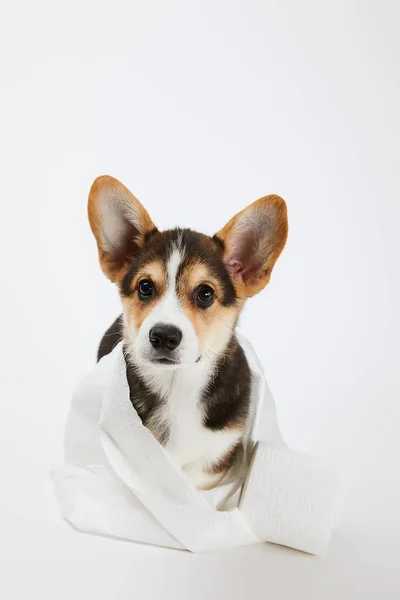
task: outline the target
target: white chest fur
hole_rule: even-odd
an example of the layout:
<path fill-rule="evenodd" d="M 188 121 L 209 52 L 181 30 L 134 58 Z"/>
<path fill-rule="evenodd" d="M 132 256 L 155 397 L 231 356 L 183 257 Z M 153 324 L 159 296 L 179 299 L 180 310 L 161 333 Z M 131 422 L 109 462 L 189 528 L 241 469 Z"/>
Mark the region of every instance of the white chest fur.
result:
<path fill-rule="evenodd" d="M 201 397 L 206 383 L 212 377 L 213 365 L 207 360 L 202 359 L 198 364 L 172 371 L 159 370 L 159 374 L 152 369 L 151 378 L 152 388 L 157 390 L 166 400 L 159 413 L 155 415 L 154 426 L 158 422 L 168 423 L 169 435 L 165 448 L 177 465 L 181 467 L 198 487 L 203 488 L 211 487 L 219 481 L 221 474 L 213 475 L 207 474 L 207 469 L 217 462 L 234 444 L 240 436 L 239 432 L 230 430 L 222 431 L 214 431 L 203 425 L 203 408 L 201 404 Z M 149 379 L 150 372 L 145 379 Z M 152 429 L 151 423 L 148 428 Z"/>

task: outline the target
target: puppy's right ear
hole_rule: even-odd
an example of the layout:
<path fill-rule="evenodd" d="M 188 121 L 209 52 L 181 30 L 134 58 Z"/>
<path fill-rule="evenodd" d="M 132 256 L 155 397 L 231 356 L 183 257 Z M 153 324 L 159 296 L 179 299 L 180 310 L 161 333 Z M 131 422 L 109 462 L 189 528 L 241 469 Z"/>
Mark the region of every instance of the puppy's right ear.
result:
<path fill-rule="evenodd" d="M 90 225 L 97 242 L 101 269 L 112 282 L 120 282 L 132 260 L 144 243 L 146 234 L 151 231 L 156 231 L 156 227 L 150 218 L 145 208 L 123 184 L 111 176 L 100 176 L 94 182 L 89 193 L 88 208 L 88 213 Z"/>

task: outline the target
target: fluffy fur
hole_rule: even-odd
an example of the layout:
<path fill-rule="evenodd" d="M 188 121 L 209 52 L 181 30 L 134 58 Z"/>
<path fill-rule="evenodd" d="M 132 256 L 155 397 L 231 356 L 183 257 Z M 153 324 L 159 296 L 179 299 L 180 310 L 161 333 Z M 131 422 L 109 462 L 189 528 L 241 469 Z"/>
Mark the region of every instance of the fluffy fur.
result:
<path fill-rule="evenodd" d="M 234 330 L 245 300 L 259 291 L 268 283 L 275 262 L 283 248 L 287 237 L 286 205 L 279 196 L 269 196 L 262 198 L 237 215 L 213 238 L 188 229 L 159 232 L 141 203 L 117 180 L 104 175 L 94 182 L 89 197 L 89 220 L 98 245 L 100 263 L 104 272 L 119 288 L 124 313 L 106 333 L 99 347 L 99 359 L 110 351 L 117 341 L 123 340 L 131 401 L 145 425 L 199 488 L 208 489 L 216 486 L 233 464 L 238 455 L 247 424 L 251 386 L 250 373 L 244 353 L 235 336 Z"/>

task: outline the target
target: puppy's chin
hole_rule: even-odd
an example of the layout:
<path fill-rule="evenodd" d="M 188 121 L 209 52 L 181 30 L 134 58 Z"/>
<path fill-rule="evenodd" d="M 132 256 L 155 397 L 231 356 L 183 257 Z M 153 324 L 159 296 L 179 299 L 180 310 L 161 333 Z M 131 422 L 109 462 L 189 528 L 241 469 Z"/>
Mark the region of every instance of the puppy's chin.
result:
<path fill-rule="evenodd" d="M 152 355 L 144 354 L 139 357 L 138 364 L 148 368 L 154 369 L 158 371 L 169 371 L 180 370 L 192 366 L 196 364 L 201 360 L 201 356 L 194 360 L 184 361 L 179 359 L 175 359 L 164 357 L 159 357 Z"/>
<path fill-rule="evenodd" d="M 195 364 L 199 361 L 197 360 L 184 361 L 179 358 L 160 357 L 152 355 L 144 355 L 141 360 L 142 364 L 161 370 L 173 370 L 182 369 Z"/>
<path fill-rule="evenodd" d="M 176 354 L 171 356 L 160 354 L 156 352 L 146 344 L 142 345 L 138 339 L 133 339 L 129 340 L 126 336 L 125 341 L 125 347 L 129 359 L 133 363 L 142 368 L 160 371 L 173 371 L 183 369 L 198 364 L 202 358 L 197 348 L 192 348 L 190 352 L 184 352 L 182 357 L 182 352 L 176 352 Z"/>
<path fill-rule="evenodd" d="M 127 350 L 130 358 L 138 367 L 149 368 L 161 371 L 169 371 L 179 369 L 187 365 L 187 363 L 182 362 L 179 357 L 158 356 L 153 352 L 138 348 L 133 344 L 129 344 Z"/>
<path fill-rule="evenodd" d="M 158 359 L 153 360 L 147 360 L 146 363 L 149 366 L 158 370 L 171 371 L 184 368 L 187 364 L 179 362 L 171 361 L 167 361 L 164 359 Z"/>

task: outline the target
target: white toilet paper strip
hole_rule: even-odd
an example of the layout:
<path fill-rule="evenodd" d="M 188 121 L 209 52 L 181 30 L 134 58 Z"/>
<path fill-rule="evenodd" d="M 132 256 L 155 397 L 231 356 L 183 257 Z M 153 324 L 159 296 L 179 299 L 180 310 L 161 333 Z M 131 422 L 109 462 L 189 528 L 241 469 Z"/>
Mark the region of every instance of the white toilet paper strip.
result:
<path fill-rule="evenodd" d="M 246 440 L 246 452 L 241 471 L 243 478 L 232 482 L 228 477 L 224 484 L 208 492 L 199 491 L 175 464 L 141 421 L 130 401 L 123 354 L 121 344 L 100 361 L 75 392 L 66 429 L 65 450 L 66 464 L 54 473 L 56 493 L 63 516 L 80 530 L 152 544 L 199 551 L 230 547 L 266 541 L 287 545 L 311 553 L 321 553 L 326 547 L 331 529 L 335 498 L 333 471 L 319 460 L 288 450 L 282 440 L 277 423 L 274 404 L 259 363 L 249 343 L 241 336 L 240 341 L 245 351 L 252 373 L 252 424 Z M 243 479 L 247 478 L 239 507 L 238 500 Z M 254 453 L 250 469 L 247 460 Z"/>
<path fill-rule="evenodd" d="M 338 486 L 335 469 L 327 460 L 304 453 L 294 452 L 286 448 L 279 448 L 258 442 L 255 450 L 240 502 L 240 509 L 252 531 L 260 539 L 295 548 L 313 554 L 323 554 L 327 548 L 333 525 L 333 509 L 335 505 Z"/>

